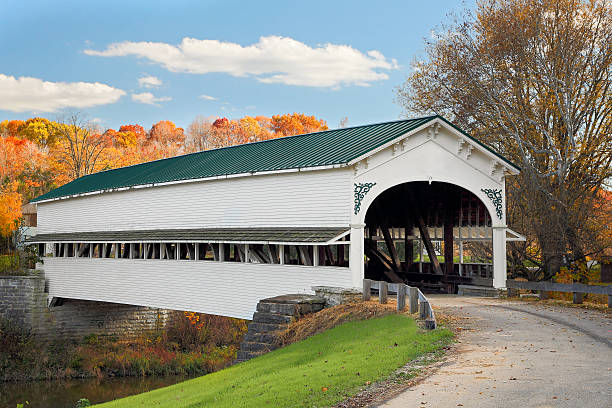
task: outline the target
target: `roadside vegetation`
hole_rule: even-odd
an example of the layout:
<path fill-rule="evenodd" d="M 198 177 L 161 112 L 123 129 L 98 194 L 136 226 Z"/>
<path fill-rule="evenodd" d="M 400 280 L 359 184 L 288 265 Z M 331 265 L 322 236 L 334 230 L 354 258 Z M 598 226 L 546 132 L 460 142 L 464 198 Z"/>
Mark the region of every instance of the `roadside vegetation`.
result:
<path fill-rule="evenodd" d="M 451 341 L 452 333 L 446 329 L 426 331 L 420 329 L 413 318 L 402 314 L 392 314 L 383 317 L 349 322 L 246 362 L 235 365 L 219 372 L 153 391 L 103 404 L 99 407 L 192 407 L 197 406 L 236 407 L 285 406 L 330 406 L 355 394 L 372 383 L 383 380 L 410 361 L 425 354 L 440 349 Z"/>
<path fill-rule="evenodd" d="M 0 321 L 0 381 L 31 380 L 44 380 L 66 378 L 179 375 L 196 376 L 220 370 L 233 362 L 241 340 L 246 331 L 246 321 L 237 319 L 192 313 L 186 313 L 184 318 L 166 329 L 153 332 L 134 339 L 121 339 L 116 336 L 99 336 L 92 334 L 79 341 L 67 341 L 63 339 L 50 342 L 45 342 L 8 321 Z"/>

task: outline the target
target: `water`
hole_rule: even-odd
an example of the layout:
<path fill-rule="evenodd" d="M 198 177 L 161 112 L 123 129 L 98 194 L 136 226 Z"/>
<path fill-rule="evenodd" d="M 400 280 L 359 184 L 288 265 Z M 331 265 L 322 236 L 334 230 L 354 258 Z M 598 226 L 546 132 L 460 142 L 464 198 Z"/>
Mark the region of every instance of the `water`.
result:
<path fill-rule="evenodd" d="M 184 376 L 168 376 L 166 377 L 126 377 L 118 378 L 57 380 L 49 381 L 19 382 L 0 383 L 0 408 L 16 408 L 18 403 L 23 403 L 25 408 L 74 408 L 78 400 L 82 398 L 88 398 L 92 404 L 104 402 L 119 398 L 141 393 L 174 384 L 189 379 Z M 25 405 L 26 400 L 30 405 Z"/>

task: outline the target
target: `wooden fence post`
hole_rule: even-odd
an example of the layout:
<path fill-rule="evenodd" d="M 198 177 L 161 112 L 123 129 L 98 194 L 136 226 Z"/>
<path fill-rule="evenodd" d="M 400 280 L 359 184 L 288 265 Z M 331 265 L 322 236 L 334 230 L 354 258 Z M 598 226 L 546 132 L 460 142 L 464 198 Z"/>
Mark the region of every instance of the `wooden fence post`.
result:
<path fill-rule="evenodd" d="M 362 297 L 363 295 L 363 300 L 366 301 L 370 300 L 371 294 L 371 287 L 372 281 L 369 279 L 363 279 L 363 290 Z"/>
<path fill-rule="evenodd" d="M 419 303 L 419 317 L 422 319 L 427 319 L 428 315 L 428 310 L 429 302 L 425 301 Z"/>
<path fill-rule="evenodd" d="M 512 288 L 508 288 L 507 291 L 507 296 L 510 297 L 518 297 L 519 293 L 517 289 Z"/>
<path fill-rule="evenodd" d="M 544 300 L 549 299 L 549 292 L 542 290 L 539 291 L 540 300 Z"/>
<path fill-rule="evenodd" d="M 387 302 L 388 288 L 388 283 L 382 280 L 379 284 L 379 302 L 382 304 L 386 304 Z"/>
<path fill-rule="evenodd" d="M 404 284 L 399 283 L 398 285 L 397 292 L 397 310 L 400 311 L 404 310 L 406 303 L 406 285 Z"/>
<path fill-rule="evenodd" d="M 573 303 L 576 304 L 582 304 L 583 302 L 583 294 L 579 292 L 573 292 Z"/>
<path fill-rule="evenodd" d="M 409 294 L 409 312 L 412 314 L 418 312 L 419 303 L 418 300 L 418 289 L 415 287 L 410 287 L 408 288 Z"/>

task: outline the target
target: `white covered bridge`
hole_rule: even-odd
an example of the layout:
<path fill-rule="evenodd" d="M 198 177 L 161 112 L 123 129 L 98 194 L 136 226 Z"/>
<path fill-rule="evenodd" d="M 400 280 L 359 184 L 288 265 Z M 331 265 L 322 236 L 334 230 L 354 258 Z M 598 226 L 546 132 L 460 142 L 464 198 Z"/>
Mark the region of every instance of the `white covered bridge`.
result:
<path fill-rule="evenodd" d="M 518 167 L 437 115 L 289 137 L 190 154 L 84 176 L 33 200 L 38 206 L 38 235 L 30 239 L 44 254 L 44 270 L 48 283 L 50 302 L 63 298 L 111 302 L 199 312 L 250 319 L 259 299 L 290 293 L 311 293 L 311 286 L 361 287 L 363 277 L 454 291 L 458 283 L 504 287 L 506 280 L 506 240 L 521 238 L 506 227 L 505 200 L 505 176 L 518 173 Z M 474 243 L 489 248 L 493 259 L 475 259 Z"/>

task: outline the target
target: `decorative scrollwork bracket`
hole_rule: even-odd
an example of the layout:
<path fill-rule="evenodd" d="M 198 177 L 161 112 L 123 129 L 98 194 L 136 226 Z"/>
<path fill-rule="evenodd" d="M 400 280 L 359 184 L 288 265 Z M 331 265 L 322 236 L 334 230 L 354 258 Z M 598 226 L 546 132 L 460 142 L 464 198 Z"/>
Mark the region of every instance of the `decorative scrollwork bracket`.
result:
<path fill-rule="evenodd" d="M 361 203 L 365 196 L 371 189 L 377 183 L 354 183 L 354 214 L 357 215 L 361 208 Z"/>
<path fill-rule="evenodd" d="M 497 216 L 501 221 L 503 214 L 503 198 L 501 189 L 481 189 L 487 196 L 492 202 L 495 207 Z"/>

